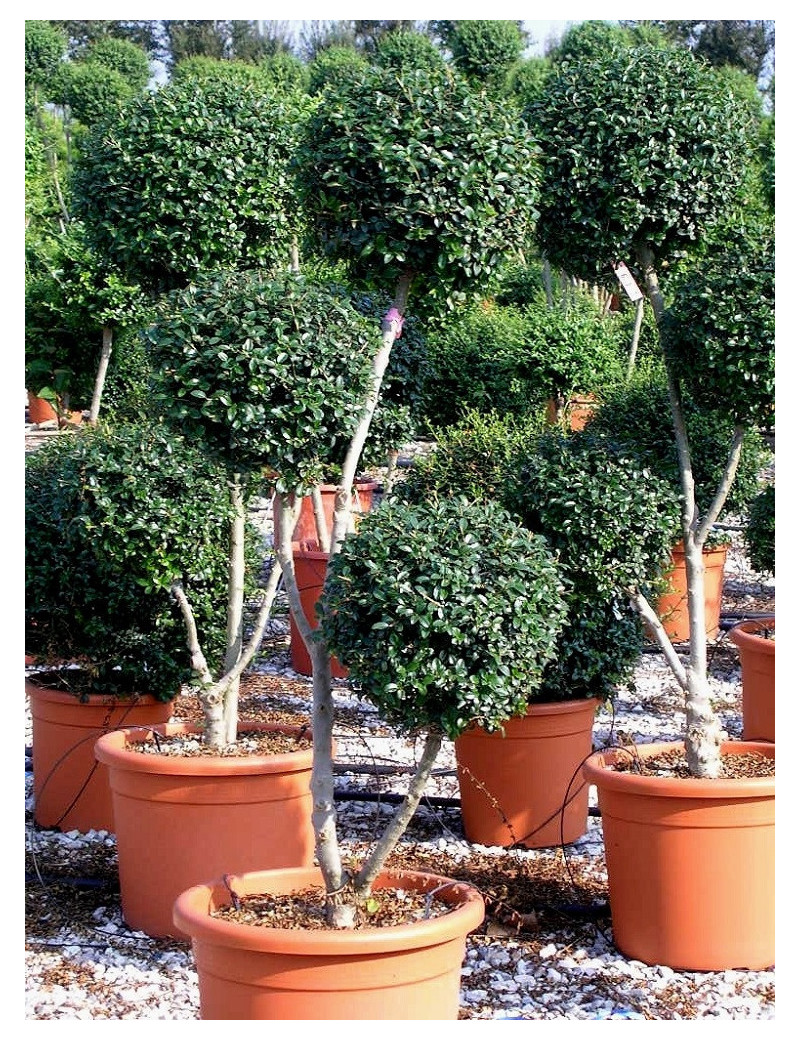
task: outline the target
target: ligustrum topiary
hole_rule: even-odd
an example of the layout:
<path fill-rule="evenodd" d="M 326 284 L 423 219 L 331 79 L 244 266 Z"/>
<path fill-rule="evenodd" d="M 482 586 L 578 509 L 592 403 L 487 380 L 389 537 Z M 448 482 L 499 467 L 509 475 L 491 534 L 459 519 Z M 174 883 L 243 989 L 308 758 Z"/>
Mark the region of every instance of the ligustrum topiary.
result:
<path fill-rule="evenodd" d="M 182 618 L 170 594 L 171 584 L 179 578 L 192 597 L 198 628 L 211 654 L 221 656 L 225 647 L 225 625 L 217 607 L 226 599 L 228 574 L 227 545 L 231 506 L 223 470 L 183 439 L 157 424 L 148 427 L 86 428 L 68 436 L 54 438 L 26 457 L 25 504 L 26 651 L 50 661 L 80 660 L 95 692 L 146 693 L 167 701 L 191 675 Z"/>
<path fill-rule="evenodd" d="M 405 732 L 429 730 L 454 738 L 476 720 L 488 729 L 496 729 L 511 716 L 521 713 L 539 685 L 545 665 L 554 655 L 557 636 L 565 615 L 559 570 L 543 539 L 526 532 L 501 507 L 454 498 L 409 505 L 389 502 L 363 519 L 356 535 L 349 536 L 332 561 L 320 603 L 321 629 L 333 652 L 347 665 L 355 689 L 378 708 L 385 719 Z"/>
<path fill-rule="evenodd" d="M 755 571 L 765 574 L 775 575 L 775 484 L 767 484 L 755 497 L 750 505 L 744 536 L 746 550 L 752 566 Z"/>

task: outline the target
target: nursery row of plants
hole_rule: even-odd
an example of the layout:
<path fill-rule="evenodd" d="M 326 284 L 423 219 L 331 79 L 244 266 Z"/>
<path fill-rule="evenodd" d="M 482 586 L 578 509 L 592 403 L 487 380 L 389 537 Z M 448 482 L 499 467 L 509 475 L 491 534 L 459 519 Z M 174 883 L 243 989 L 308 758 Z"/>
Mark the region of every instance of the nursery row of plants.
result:
<path fill-rule="evenodd" d="M 37 824 L 105 828 L 116 833 L 123 914 L 130 928 L 193 940 L 204 1018 L 300 1018 L 280 978 L 300 971 L 319 1018 L 456 1018 L 465 937 L 484 917 L 481 893 L 444 877 L 385 869 L 424 793 L 444 740 L 465 748 L 461 777 L 478 777 L 477 740 L 535 789 L 556 766 L 510 766 L 513 729 L 521 720 L 581 715 L 581 738 L 563 768 L 556 804 L 566 803 L 576 775 L 597 787 L 603 822 L 615 940 L 628 957 L 696 971 L 774 964 L 774 728 L 725 742 L 709 696 L 707 646 L 719 622 L 707 608 L 711 553 L 724 554 L 726 517 L 744 518 L 752 565 L 774 573 L 774 485 L 763 482 L 774 415 L 774 210 L 764 177 L 763 125 L 752 86 L 660 38 L 588 24 L 522 97 L 468 76 L 425 36 L 408 28 L 383 36 L 370 60 L 340 60 L 318 89 L 232 74 L 231 62 L 194 62 L 154 90 L 135 90 L 85 127 L 57 107 L 66 46 L 50 23 L 26 22 L 27 390 L 50 401 L 62 433 L 26 458 L 26 651 L 41 669 L 30 683 Z M 363 863 L 343 861 L 334 796 L 333 675 L 343 675 L 390 725 L 423 741 L 406 796 Z M 686 699 L 684 741 L 590 752 L 593 712 L 631 678 L 646 639 L 656 641 Z M 238 717 L 239 679 L 256 657 L 280 591 L 312 677 L 308 726 L 291 729 Z M 254 900 L 282 905 L 299 894 L 317 904 L 314 927 L 268 928 L 229 919 Z M 668 823 L 685 797 L 714 815 L 679 844 Z M 675 863 L 656 866 L 657 836 L 627 844 L 622 819 L 668 831 Z M 401 888 L 422 919 L 380 928 L 375 913 Z M 186 685 L 196 690 L 204 724 L 170 722 L 171 702 Z M 419 436 L 435 441 L 434 452 L 397 480 L 397 452 Z M 389 952 L 409 966 L 410 980 L 398 988 L 371 960 Z M 57 726 L 70 708 L 94 712 L 78 745 Z M 253 503 L 267 499 L 274 513 L 272 539 L 248 523 Z M 377 465 L 383 483 L 372 507 L 353 495 Z M 684 580 L 685 632 L 663 598 Z M 656 899 L 643 871 L 653 869 L 675 889 Z M 369 986 L 343 980 L 369 954 Z M 69 775 L 73 794 L 57 795 L 56 768 Z M 709 847 L 709 828 L 724 834 L 723 851 Z M 291 966 L 263 972 L 281 953 Z M 230 945 L 234 967 L 215 967 Z"/>

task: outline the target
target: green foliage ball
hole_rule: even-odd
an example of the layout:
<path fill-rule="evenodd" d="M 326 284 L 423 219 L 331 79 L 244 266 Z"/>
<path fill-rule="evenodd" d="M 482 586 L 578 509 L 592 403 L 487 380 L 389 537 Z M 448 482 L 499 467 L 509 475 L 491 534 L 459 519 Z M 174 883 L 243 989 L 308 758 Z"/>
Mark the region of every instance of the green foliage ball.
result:
<path fill-rule="evenodd" d="M 333 556 L 320 603 L 320 628 L 332 652 L 348 667 L 351 680 L 360 694 L 378 707 L 384 719 L 410 734 L 431 727 L 454 739 L 474 721 L 492 730 L 520 712 L 539 685 L 545 664 L 552 658 L 564 614 L 560 573 L 543 540 L 525 531 L 499 506 L 453 498 L 413 506 L 387 502 L 363 518 L 356 535 L 347 537 L 339 554 Z"/>
<path fill-rule="evenodd" d="M 753 569 L 758 572 L 775 576 L 775 484 L 767 484 L 754 498 L 750 505 L 749 513 L 745 530 L 745 547 Z"/>

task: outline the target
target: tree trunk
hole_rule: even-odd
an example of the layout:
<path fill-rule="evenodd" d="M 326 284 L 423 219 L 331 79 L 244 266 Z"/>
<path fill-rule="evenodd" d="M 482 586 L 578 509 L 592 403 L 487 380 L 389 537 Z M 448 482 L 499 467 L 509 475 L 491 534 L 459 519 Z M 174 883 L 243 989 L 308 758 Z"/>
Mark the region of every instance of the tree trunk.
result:
<path fill-rule="evenodd" d="M 636 301 L 636 312 L 632 334 L 626 377 L 626 381 L 630 382 L 634 371 L 643 317 L 644 301 L 643 297 Z"/>
<path fill-rule="evenodd" d="M 235 473 L 231 483 L 231 500 L 233 511 L 230 532 L 230 546 L 226 646 L 223 670 L 226 675 L 236 667 L 242 652 L 242 634 L 244 595 L 245 557 L 245 512 L 240 473 Z M 239 682 L 238 677 L 228 685 L 225 692 L 223 706 L 225 743 L 236 742 L 237 733 Z"/>
<path fill-rule="evenodd" d="M 104 385 L 111 356 L 113 339 L 111 326 L 105 325 L 102 331 L 102 344 L 101 355 L 96 375 L 92 401 L 88 420 L 91 425 L 96 425 L 98 419 Z"/>

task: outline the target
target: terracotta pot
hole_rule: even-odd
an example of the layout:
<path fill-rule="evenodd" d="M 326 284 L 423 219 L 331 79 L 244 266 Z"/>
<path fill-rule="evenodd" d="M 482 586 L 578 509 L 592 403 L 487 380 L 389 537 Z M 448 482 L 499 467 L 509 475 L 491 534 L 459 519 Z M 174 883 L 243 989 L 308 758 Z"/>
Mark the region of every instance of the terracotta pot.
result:
<path fill-rule="evenodd" d="M 435 875 L 405 871 L 382 873 L 374 887 L 422 888 L 425 892 L 448 884 L 440 896 L 455 907 L 450 914 L 400 926 L 351 930 L 286 930 L 243 925 L 210 917 L 209 910 L 230 903 L 230 893 L 221 881 L 199 885 L 179 895 L 174 908 L 177 927 L 190 934 L 200 987 L 200 1019 L 259 1020 L 456 1020 L 458 1015 L 461 971 L 468 933 L 478 927 L 484 918 L 484 903 L 479 891 L 468 885 Z M 322 883 L 321 872 L 314 869 L 249 873 L 227 880 L 237 894 L 289 893 Z"/>
<path fill-rule="evenodd" d="M 90 695 L 86 701 L 80 701 L 77 695 L 37 684 L 34 676 L 25 680 L 25 691 L 29 699 L 32 721 L 32 757 L 33 761 L 34 819 L 40 826 L 57 828 L 62 831 L 114 830 L 112 801 L 106 768 L 97 762 L 94 755 L 94 743 L 100 735 L 118 727 L 154 725 L 165 722 L 171 717 L 173 705 L 144 695 L 131 702 L 103 694 Z"/>
<path fill-rule="evenodd" d="M 702 780 L 652 776 L 612 770 L 614 763 L 631 757 L 623 748 L 596 752 L 583 767 L 585 779 L 597 788 L 603 828 L 614 943 L 627 958 L 687 971 L 760 970 L 775 964 L 775 778 Z M 774 744 L 726 742 L 722 753 L 753 752 L 774 758 Z M 651 744 L 636 747 L 641 758 L 648 758 L 676 744 Z"/>
<path fill-rule="evenodd" d="M 775 742 L 775 616 L 743 621 L 732 627 L 729 632 L 730 637 L 739 650 L 742 679 L 742 707 L 743 723 L 742 740 L 762 740 Z M 773 638 L 760 634 L 766 631 L 772 631 Z"/>
<path fill-rule="evenodd" d="M 154 739 L 150 730 L 117 731 L 100 738 L 95 745 L 95 756 L 108 767 L 115 817 L 122 910 L 126 925 L 154 937 L 172 936 L 186 938 L 173 924 L 172 907 L 178 893 L 208 877 L 263 868 L 311 865 L 314 853 L 310 785 L 312 754 L 310 749 L 273 756 L 205 756 L 185 757 L 142 753 L 126 749 L 125 744 Z M 154 727 L 156 735 L 199 733 L 201 727 L 183 722 Z M 240 722 L 239 730 L 273 730 L 299 735 L 300 728 Z"/>
<path fill-rule="evenodd" d="M 673 566 L 665 575 L 671 589 L 658 600 L 656 607 L 670 641 L 685 642 L 690 638 L 688 607 L 688 595 L 685 566 L 685 553 L 682 541 L 672 549 Z M 706 636 L 708 640 L 713 640 L 719 632 L 719 620 L 721 608 L 725 566 L 727 558 L 728 546 L 703 550 Z"/>
<path fill-rule="evenodd" d="M 315 608 L 323 589 L 329 554 L 319 551 L 314 541 L 313 548 L 306 548 L 300 543 L 293 543 L 293 554 L 296 578 L 300 594 L 304 615 L 313 628 L 317 628 L 318 624 Z M 290 652 L 292 668 L 299 674 L 308 676 L 312 675 L 312 663 L 303 639 L 292 615 L 290 613 Z M 348 670 L 334 657 L 331 664 L 333 677 L 343 679 L 348 677 Z"/>
<path fill-rule="evenodd" d="M 319 542 L 311 495 L 302 498 L 301 512 L 293 533 L 292 541 L 299 543 L 310 543 L 316 546 Z M 353 511 L 355 516 L 371 511 L 373 502 L 373 495 L 378 486 L 375 480 L 366 480 L 354 483 L 352 495 Z M 324 514 L 329 537 L 332 531 L 335 497 L 338 486 L 325 484 L 320 487 Z M 275 545 L 279 545 L 278 508 L 276 503 L 273 507 L 273 525 Z"/>
<path fill-rule="evenodd" d="M 596 699 L 577 699 L 529 706 L 526 715 L 505 722 L 504 732 L 489 733 L 478 727 L 471 728 L 455 740 L 463 827 L 468 840 L 482 845 L 508 847 L 517 843 L 529 848 L 554 846 L 575 841 L 586 832 L 588 819 L 588 786 L 581 776 L 581 764 L 592 749 L 592 732 L 595 714 L 600 702 Z"/>
<path fill-rule="evenodd" d="M 28 416 L 31 423 L 36 424 L 58 420 L 57 412 L 47 400 L 27 391 L 28 405 Z M 63 417 L 66 422 L 76 424 L 82 423 L 83 413 L 79 410 L 69 412 Z"/>
<path fill-rule="evenodd" d="M 594 394 L 588 393 L 586 394 L 575 394 L 571 396 L 564 409 L 567 422 L 570 430 L 575 431 L 583 430 L 589 420 L 595 413 L 597 406 L 597 399 Z M 554 425 L 559 421 L 557 403 L 553 398 L 548 398 L 546 405 L 546 418 L 549 425 Z"/>

